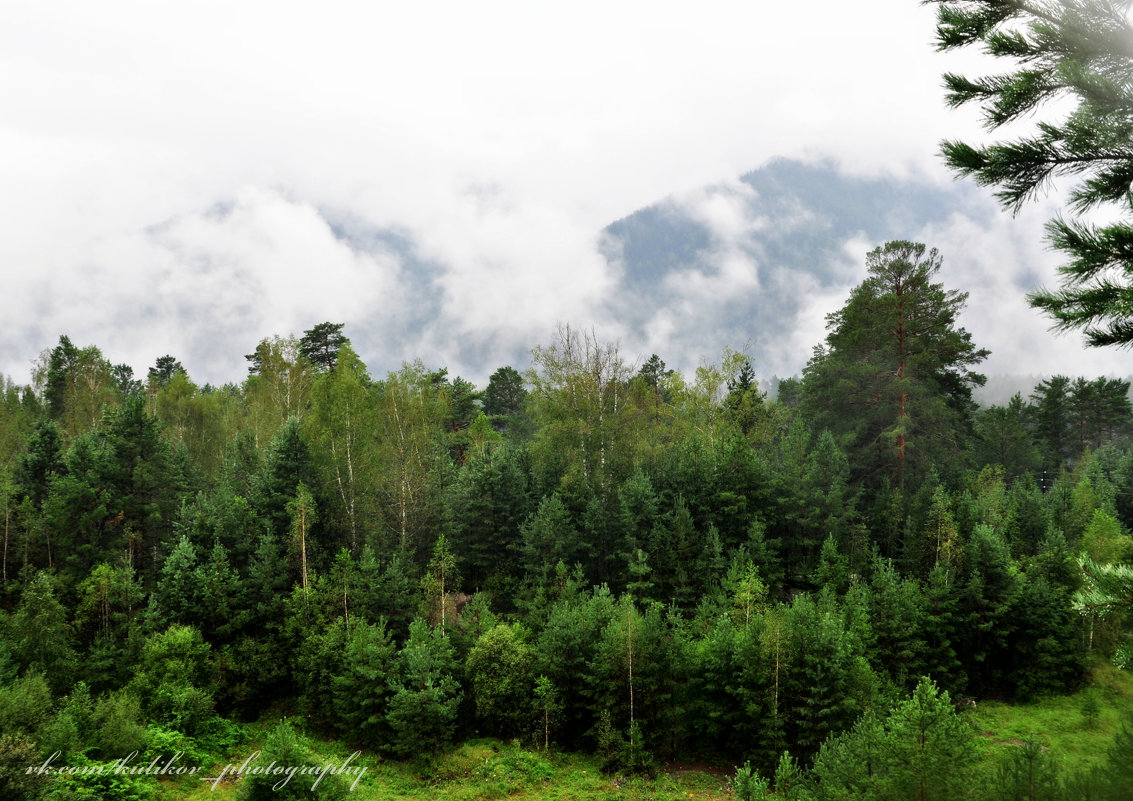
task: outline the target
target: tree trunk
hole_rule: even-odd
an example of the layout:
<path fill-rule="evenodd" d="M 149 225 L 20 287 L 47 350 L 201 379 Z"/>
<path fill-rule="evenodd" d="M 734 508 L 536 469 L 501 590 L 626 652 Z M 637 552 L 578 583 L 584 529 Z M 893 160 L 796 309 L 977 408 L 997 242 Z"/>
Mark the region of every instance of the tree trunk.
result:
<path fill-rule="evenodd" d="M 629 698 L 629 713 L 630 727 L 632 728 L 634 721 L 634 699 L 633 676 L 633 658 L 632 635 L 632 604 L 627 610 L 627 642 L 628 664 Z"/>
<path fill-rule="evenodd" d="M 907 352 L 905 324 L 904 301 L 902 294 L 902 288 L 900 283 L 897 288 L 898 301 L 897 308 L 897 325 L 898 365 L 897 374 L 898 396 L 897 435 L 897 462 L 898 486 L 903 493 L 905 482 L 906 439 L 905 434 L 907 419 L 907 412 L 906 407 L 908 398 L 905 385 Z"/>
<path fill-rule="evenodd" d="M 302 589 L 306 592 L 308 588 L 308 574 L 307 563 L 306 540 L 306 517 L 307 511 L 304 504 L 299 509 L 299 530 L 301 557 L 301 583 Z"/>
<path fill-rule="evenodd" d="M 5 502 L 4 541 L 3 546 L 3 585 L 6 589 L 8 580 L 7 573 L 7 566 L 9 545 L 10 525 L 10 504 L 6 495 Z"/>

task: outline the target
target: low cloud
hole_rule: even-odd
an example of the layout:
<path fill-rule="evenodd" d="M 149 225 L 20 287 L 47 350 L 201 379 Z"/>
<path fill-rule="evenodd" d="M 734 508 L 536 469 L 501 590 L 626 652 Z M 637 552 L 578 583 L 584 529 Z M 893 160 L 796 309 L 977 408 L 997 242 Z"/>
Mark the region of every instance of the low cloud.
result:
<path fill-rule="evenodd" d="M 245 373 L 242 357 L 265 335 L 297 333 L 322 320 L 341 321 L 375 375 L 415 357 L 482 382 L 501 363 L 523 364 L 532 345 L 547 341 L 560 321 L 591 328 L 642 358 L 655 351 L 683 370 L 751 340 L 762 372 L 797 373 L 824 329 L 821 316 L 859 279 L 838 243 L 907 234 L 929 220 L 936 195 L 917 206 L 888 208 L 876 229 L 858 220 L 838 226 L 855 203 L 837 204 L 850 176 L 950 186 L 936 153 L 940 138 L 979 136 L 976 115 L 947 109 L 939 85 L 943 70 L 965 71 L 978 60 L 933 52 L 933 9 L 911 4 L 826 2 L 765 7 L 734 1 L 700 7 L 586 2 L 554 8 L 516 2 L 368 5 L 332 2 L 317 11 L 263 3 L 162 5 L 115 0 L 95 6 L 73 2 L 16 6 L 0 28 L 0 97 L 0 215 L 5 292 L 0 298 L 0 372 L 26 382 L 34 355 L 65 333 L 143 371 L 159 354 L 174 353 L 200 381 L 239 381 Z M 705 233 L 692 258 L 634 273 L 634 254 L 611 245 L 605 225 L 668 196 L 664 211 Z M 837 160 L 821 209 L 783 197 L 766 210 L 763 189 L 734 177 L 776 155 Z M 985 327 L 993 351 L 1012 352 L 1027 344 L 1017 331 L 1039 323 Z M 930 219 L 949 259 L 968 232 Z M 1004 253 L 1017 283 L 1052 273 Z M 993 253 L 1001 224 L 970 232 Z M 1051 348 L 1074 362 L 1074 337 Z M 1008 284 L 981 282 L 973 267 L 973 284 L 1001 294 Z M 1036 317 L 1013 302 L 1010 314 Z"/>

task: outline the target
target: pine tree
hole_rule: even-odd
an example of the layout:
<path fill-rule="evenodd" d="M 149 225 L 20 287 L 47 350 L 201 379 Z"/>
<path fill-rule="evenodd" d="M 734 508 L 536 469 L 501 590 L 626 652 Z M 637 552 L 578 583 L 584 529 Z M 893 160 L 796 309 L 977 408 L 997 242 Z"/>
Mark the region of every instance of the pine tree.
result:
<path fill-rule="evenodd" d="M 58 581 L 46 571 L 38 571 L 23 587 L 18 605 L 11 619 L 10 640 L 13 653 L 22 669 L 40 671 L 45 675 L 56 693 L 60 693 L 71 686 L 76 665 L 76 655 L 73 649 L 73 633 L 68 621 L 68 611 L 59 599 L 60 591 Z"/>
<path fill-rule="evenodd" d="M 1013 480 L 1028 474 L 1039 466 L 1039 455 L 1034 443 L 1029 423 L 1031 409 L 1023 400 L 1020 394 L 1016 393 L 1005 406 L 991 406 L 978 413 L 975 422 L 977 438 L 977 462 L 981 464 L 998 464 L 1004 468 L 1008 476 Z"/>
<path fill-rule="evenodd" d="M 149 368 L 148 375 L 148 380 L 152 391 L 167 384 L 176 374 L 186 372 L 181 362 L 171 355 L 165 355 L 157 359 L 154 367 Z"/>
<path fill-rule="evenodd" d="M 574 528 L 570 513 L 557 492 L 542 499 L 538 507 L 520 526 L 521 542 L 518 548 L 523 566 L 529 576 L 545 584 L 557 562 L 572 562 L 584 556 L 577 551 L 578 535 Z"/>
<path fill-rule="evenodd" d="M 1058 330 L 1083 329 L 1088 345 L 1101 346 L 1133 342 L 1132 319 L 1133 230 L 1126 201 L 1133 176 L 1133 125 L 1127 111 L 1133 103 L 1133 54 L 1128 47 L 1127 1 L 1042 3 L 1031 0 L 932 0 L 938 3 L 937 45 L 942 50 L 979 46 L 1012 64 L 1007 73 L 975 79 L 946 73 L 950 106 L 973 103 L 982 108 L 985 128 L 991 133 L 1045 108 L 1058 108 L 1058 114 L 1042 114 L 1032 132 L 1020 138 L 978 147 L 946 140 L 941 147 L 946 162 L 958 175 L 971 176 L 980 184 L 998 187 L 997 198 L 1004 207 L 1016 211 L 1056 177 L 1077 177 L 1069 197 L 1069 210 L 1077 217 L 1100 207 L 1125 213 L 1116 222 L 1103 226 L 1059 215 L 1046 226 L 1051 244 L 1071 259 L 1061 269 L 1062 288 L 1038 291 L 1029 296 L 1030 303 L 1052 317 Z"/>
<path fill-rule="evenodd" d="M 971 410 L 971 386 L 984 383 L 984 377 L 970 369 L 986 358 L 988 351 L 974 347 L 969 333 L 955 324 L 968 296 L 933 281 L 943 264 L 939 254 L 921 244 L 899 241 L 886 244 L 867 255 L 868 278 L 852 291 L 845 307 L 829 316 L 826 347 L 818 350 L 804 371 L 803 406 L 814 425 L 826 427 L 844 440 L 855 477 L 877 487 L 885 479 L 902 492 L 910 478 L 923 477 L 931 464 L 960 463 Z"/>
<path fill-rule="evenodd" d="M 1129 625 L 1133 618 L 1133 567 L 1126 565 L 1100 565 L 1084 555 L 1078 560 L 1084 579 L 1083 587 L 1074 596 L 1073 605 L 1080 613 L 1102 617 L 1112 617 L 1125 624 L 1124 636 L 1114 655 L 1114 662 L 1123 667 L 1133 666 L 1133 628 Z"/>
<path fill-rule="evenodd" d="M 287 507 L 295 499 L 300 483 L 312 486 L 312 465 L 309 447 L 303 437 L 299 418 L 291 417 L 286 420 L 273 438 L 266 452 L 260 472 L 253 481 L 254 505 L 261 518 L 270 525 L 272 533 L 284 537 L 289 531 L 293 519 Z"/>
<path fill-rule="evenodd" d="M 518 578 L 518 573 L 508 555 L 520 547 L 521 525 L 529 513 L 528 476 L 521 463 L 517 449 L 509 445 L 486 448 L 482 455 L 469 457 L 449 491 L 449 504 L 452 517 L 451 541 L 454 551 L 460 554 L 464 579 L 471 588 L 482 588 L 496 575 L 496 587 L 510 577 Z"/>
<path fill-rule="evenodd" d="M 193 607 L 197 615 L 196 622 L 208 639 L 215 644 L 230 642 L 235 631 L 240 628 L 245 607 L 244 588 L 230 562 L 228 553 L 222 544 L 216 542 L 205 561 L 193 572 L 197 601 Z"/>
<path fill-rule="evenodd" d="M 1056 475 L 1070 456 L 1070 399 L 1069 394 L 1070 380 L 1067 376 L 1056 375 L 1038 383 L 1030 395 L 1035 438 L 1039 448 L 1042 466 Z"/>
<path fill-rule="evenodd" d="M 847 633 L 841 620 L 832 613 L 821 610 L 810 597 L 801 596 L 792 604 L 787 617 L 789 643 L 792 656 L 789 668 L 785 673 L 781 703 L 791 740 L 803 755 L 813 755 L 829 735 L 849 726 L 862 710 L 863 698 L 855 692 L 856 674 L 864 668 L 860 646 Z"/>
<path fill-rule="evenodd" d="M 1012 636 L 1008 646 L 1013 662 L 1008 680 L 1020 700 L 1027 701 L 1049 694 L 1068 691 L 1081 683 L 1085 665 L 1085 645 L 1080 618 L 1070 607 L 1070 594 L 1065 588 L 1053 585 L 1040 575 L 1032 577 L 1025 574 L 1010 611 Z"/>
<path fill-rule="evenodd" d="M 392 694 L 386 719 L 392 730 L 392 750 L 401 757 L 421 757 L 436 753 L 448 743 L 453 736 L 457 710 L 463 694 L 453 674 L 456 668 L 454 653 L 448 639 L 441 636 L 442 631 L 419 619 L 410 624 L 409 638 L 397 656 L 397 674 L 391 686 Z"/>
<path fill-rule="evenodd" d="M 896 706 L 886 720 L 889 771 L 883 780 L 891 789 L 888 797 L 925 801 L 963 798 L 967 794 L 975 763 L 976 746 L 974 731 L 956 713 L 948 693 L 940 691 L 930 679 L 922 678 L 909 698 Z"/>
<path fill-rule="evenodd" d="M 482 398 L 484 413 L 497 431 L 515 433 L 523 428 L 522 421 L 527 395 L 522 376 L 512 367 L 507 366 L 497 369 L 489 378 L 489 382 Z"/>
<path fill-rule="evenodd" d="M 721 615 L 711 622 L 711 626 L 701 637 L 692 639 L 689 646 L 690 680 L 688 692 L 689 733 L 707 749 L 719 750 L 735 724 L 744 718 L 743 712 L 735 710 L 736 704 L 729 690 L 734 685 L 733 678 L 737 669 L 733 657 L 736 645 L 737 630 L 730 616 Z"/>
<path fill-rule="evenodd" d="M 1004 689 L 1010 665 L 1009 639 L 1013 631 L 1011 611 L 1020 582 L 1011 560 L 1008 546 L 998 534 L 985 525 L 977 525 L 966 546 L 965 564 L 968 575 L 961 594 L 961 613 L 965 618 L 959 650 L 963 657 L 972 692 L 986 693 Z"/>
<path fill-rule="evenodd" d="M 396 674 L 396 648 L 383 619 L 376 624 L 356 623 L 349 634 L 342 662 L 342 671 L 333 678 L 333 707 L 337 726 L 351 740 L 375 749 L 385 746 L 391 735 L 386 717 L 391 690 Z"/>
<path fill-rule="evenodd" d="M 885 672 L 900 689 L 911 687 L 923 663 L 924 641 L 922 631 L 925 601 L 919 583 L 901 578 L 891 561 L 875 558 L 870 581 L 872 605 L 872 629 L 875 637 L 872 658 L 877 667 Z"/>
<path fill-rule="evenodd" d="M 924 664 L 941 686 L 957 693 L 966 689 L 966 678 L 958 651 L 960 647 L 962 622 L 959 604 L 959 596 L 952 571 L 941 567 L 933 569 L 924 585 L 924 612 L 921 626 L 924 636 Z"/>
<path fill-rule="evenodd" d="M 563 703 L 563 720 L 562 735 L 565 744 L 577 745 L 599 718 L 591 702 L 591 690 L 594 686 L 595 702 L 605 709 L 606 690 L 591 683 L 591 670 L 604 630 L 616 614 L 614 600 L 606 588 L 600 587 L 587 597 L 567 597 L 555 603 L 548 614 L 546 622 L 538 637 L 535 650 L 535 672 L 547 676 L 560 691 Z"/>
<path fill-rule="evenodd" d="M 327 372 L 332 372 L 335 368 L 339 352 L 344 347 L 349 347 L 349 341 L 341 332 L 345 324 L 337 323 L 323 322 L 305 331 L 298 344 L 299 353 L 318 369 Z"/>

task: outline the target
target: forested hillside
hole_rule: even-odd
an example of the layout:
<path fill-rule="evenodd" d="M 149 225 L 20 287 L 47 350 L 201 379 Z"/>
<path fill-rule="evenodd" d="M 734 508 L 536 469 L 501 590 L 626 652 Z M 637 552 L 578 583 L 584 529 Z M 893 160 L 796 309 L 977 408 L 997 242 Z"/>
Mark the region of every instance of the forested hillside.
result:
<path fill-rule="evenodd" d="M 754 377 L 760 355 L 730 351 L 688 376 L 669 370 L 657 354 L 637 364 L 611 344 L 566 326 L 533 350 L 527 372 L 501 366 L 483 388 L 416 361 L 386 376 L 370 376 L 338 323 L 265 339 L 247 356 L 249 375 L 240 385 L 197 386 L 174 356 L 161 356 L 141 379 L 95 347 L 62 338 L 39 357 L 33 386 L 4 385 L 0 423 L 3 611 L 0 615 L 0 785 L 6 798 L 145 798 L 153 780 L 53 778 L 24 772 L 57 752 L 56 764 L 84 765 L 142 754 L 179 753 L 182 763 L 205 767 L 240 739 L 241 721 L 291 714 L 313 733 L 395 759 L 424 760 L 473 735 L 514 739 L 534 749 L 591 751 L 609 771 L 646 772 L 675 757 L 751 767 L 736 778 L 737 792 L 754 798 L 766 775 L 782 797 L 890 797 L 909 782 L 934 783 L 933 798 L 981 798 L 993 790 L 972 784 L 974 735 L 960 711 L 983 699 L 1026 701 L 1077 690 L 1097 659 L 1129 663 L 1129 565 L 1133 557 L 1133 418 L 1127 381 L 1053 376 L 1006 405 L 980 409 L 970 400 L 985 353 L 955 321 L 966 295 L 941 283 L 939 255 L 919 244 L 892 241 L 867 256 L 868 277 L 834 315 L 801 380 L 783 381 L 771 403 Z M 1128 732 L 1110 762 L 1077 778 L 1115 799 L 1128 789 Z M 287 726 L 273 733 L 272 748 L 303 754 Z"/>

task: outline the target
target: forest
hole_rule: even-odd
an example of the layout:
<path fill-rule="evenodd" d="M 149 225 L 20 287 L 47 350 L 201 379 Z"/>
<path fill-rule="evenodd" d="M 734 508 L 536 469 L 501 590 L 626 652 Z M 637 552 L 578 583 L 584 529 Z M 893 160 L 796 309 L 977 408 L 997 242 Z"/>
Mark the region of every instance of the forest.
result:
<path fill-rule="evenodd" d="M 608 775 L 651 775 L 678 758 L 728 767 L 737 798 L 1129 798 L 1133 713 L 1098 763 L 1077 768 L 1029 742 L 990 763 L 965 715 L 985 699 L 1023 704 L 1080 690 L 1098 664 L 1133 664 L 1129 589 L 1133 571 L 1133 411 L 1128 380 L 1048 377 L 1004 406 L 978 407 L 971 398 L 986 353 L 957 322 L 967 296 L 940 283 L 942 255 L 917 243 L 891 241 L 867 255 L 865 279 L 835 314 L 801 377 L 779 382 L 773 400 L 755 378 L 758 355 L 729 350 L 685 376 L 654 355 L 635 363 L 593 333 L 564 326 L 531 351 L 530 368 L 499 367 L 483 388 L 416 360 L 383 377 L 369 375 L 339 323 L 321 322 L 298 336 L 268 336 L 253 349 L 242 384 L 196 385 L 175 356 L 161 356 L 143 377 L 65 335 L 38 356 L 31 386 L 5 381 L 0 398 L 0 513 L 3 517 L 0 628 L 0 796 L 6 799 L 174 798 L 153 775 L 32 771 L 29 766 L 98 766 L 136 753 L 207 770 L 267 725 L 265 753 L 301 763 L 309 736 L 343 743 L 367 756 L 424 770 L 468 739 L 489 738 L 540 754 L 586 753 Z M 253 775 L 235 784 L 238 798 L 292 797 Z M 334 776 L 314 796 L 344 798 L 350 783 Z"/>
<path fill-rule="evenodd" d="M 968 295 L 946 278 L 945 256 L 923 243 L 895 240 L 876 246 L 799 376 L 761 385 L 761 353 L 730 349 L 683 372 L 574 325 L 550 326 L 525 365 L 501 365 L 480 385 L 420 359 L 372 373 L 351 344 L 349 322 L 310 320 L 312 328 L 230 345 L 247 354 L 247 374 L 220 386 L 196 382 L 175 354 L 157 355 L 144 373 L 66 332 L 42 344 L 27 385 L 0 378 L 0 801 L 261 801 L 265 799 L 721 799 L 804 801 L 1128 801 L 1133 795 L 1133 416 L 1127 379 L 1051 374 L 1000 406 L 975 403 L 988 351 L 960 324 Z M 1002 67 L 983 77 L 944 73 L 945 103 L 976 108 L 988 142 L 942 141 L 939 154 L 955 174 L 987 187 L 1013 213 L 1056 184 L 1059 212 L 1047 222 L 1047 243 L 1064 258 L 1054 288 L 1032 288 L 1029 304 L 1094 347 L 1133 346 L 1133 53 L 1128 0 L 925 0 L 937 8 L 936 49 L 980 52 Z M 75 205 L 104 258 L 144 250 L 122 246 L 102 206 L 150 204 L 171 188 L 162 162 L 145 163 L 153 194 L 118 199 L 108 179 L 76 203 L 53 176 L 83 170 L 51 141 L 50 169 L 16 173 L 20 207 L 46 195 L 54 205 L 34 247 L 4 252 L 13 265 L 67 228 L 64 206 Z M 156 78 L 99 94 L 103 54 L 47 24 L 53 58 L 75 50 L 85 106 L 66 109 L 50 72 L 10 96 L 43 96 L 52 113 L 20 120 L 29 133 L 57 115 L 68 123 L 126 96 L 139 129 L 102 159 L 107 177 L 137 151 L 158 152 L 134 111 L 178 90 Z M 644 257 L 630 286 L 641 293 L 684 264 L 644 217 L 621 224 Z M 80 298 L 105 319 L 142 310 L 54 292 L 66 280 L 38 295 L 14 280 L 9 295 L 37 313 L 62 297 Z M 209 273 L 207 287 L 160 278 L 212 303 L 242 260 L 213 262 L 171 239 Z M 33 264 L 99 273 L 100 261 L 76 244 Z M 298 128 L 339 119 L 320 104 L 360 101 L 313 78 L 319 99 Z M 242 100 L 202 90 L 241 131 L 237 110 L 272 93 L 258 83 Z M 215 161 L 228 166 L 296 125 L 288 121 Z M 774 32 L 797 37 L 800 60 L 824 56 L 818 30 Z M 768 72 L 791 92 L 802 62 L 782 62 Z M 158 127 L 214 130 L 181 109 Z M 241 81 L 193 55 L 194 68 L 218 84 Z M 780 240 L 781 251 L 805 262 L 827 251 Z M 831 208 L 860 205 L 819 180 Z M 321 181 L 326 158 L 292 157 Z M 194 172 L 209 165 L 177 140 Z M 348 160 L 351 178 L 380 162 Z M 347 142 L 311 132 L 327 151 Z M 169 223 L 138 213 L 150 233 Z M 369 150 L 384 139 L 352 131 Z"/>

